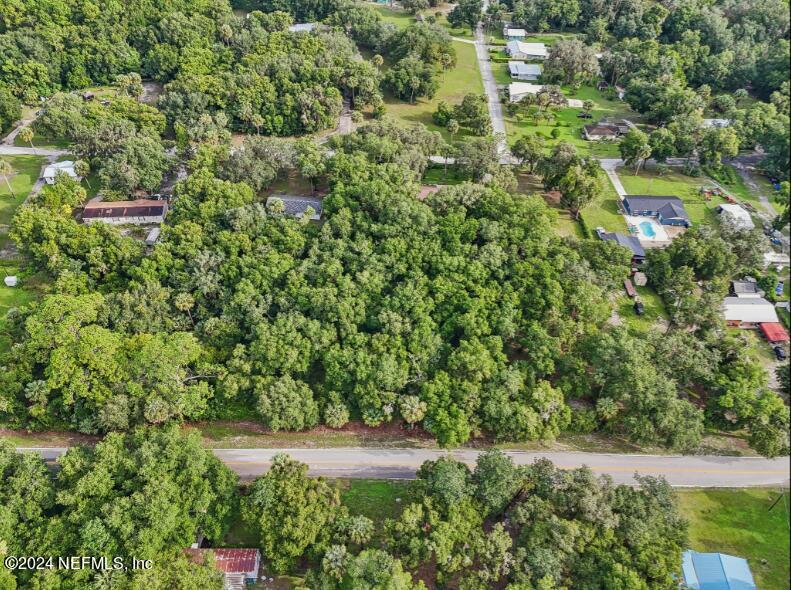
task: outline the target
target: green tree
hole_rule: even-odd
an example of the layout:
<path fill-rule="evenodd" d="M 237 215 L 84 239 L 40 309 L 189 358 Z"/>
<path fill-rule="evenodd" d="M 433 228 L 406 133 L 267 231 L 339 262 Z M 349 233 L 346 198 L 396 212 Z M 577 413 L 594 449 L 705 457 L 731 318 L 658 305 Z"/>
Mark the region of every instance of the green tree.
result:
<path fill-rule="evenodd" d="M 636 129 L 630 129 L 628 133 L 622 138 L 619 144 L 619 150 L 622 158 L 625 164 L 634 168 L 635 175 L 639 174 L 639 169 L 652 153 L 648 135 L 641 131 Z"/>
<path fill-rule="evenodd" d="M 272 459 L 269 471 L 254 481 L 243 505 L 243 517 L 258 534 L 262 551 L 266 560 L 277 573 L 286 572 L 293 568 L 298 558 L 311 548 L 321 546 L 326 543 L 333 523 L 341 516 L 339 495 L 337 490 L 332 488 L 321 478 L 316 479 L 307 477 L 307 466 L 295 461 L 285 454 L 277 454 Z"/>

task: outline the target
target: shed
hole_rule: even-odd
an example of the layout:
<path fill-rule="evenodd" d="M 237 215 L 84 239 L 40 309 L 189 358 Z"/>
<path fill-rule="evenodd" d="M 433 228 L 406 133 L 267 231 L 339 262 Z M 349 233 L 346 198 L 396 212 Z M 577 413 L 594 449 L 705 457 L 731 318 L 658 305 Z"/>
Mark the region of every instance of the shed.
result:
<path fill-rule="evenodd" d="M 297 23 L 289 26 L 287 31 L 294 33 L 308 33 L 313 32 L 317 25 L 316 23 Z"/>
<path fill-rule="evenodd" d="M 730 292 L 736 297 L 743 298 L 759 298 L 763 296 L 763 292 L 760 292 L 756 280 L 745 280 L 747 279 L 739 281 L 731 281 Z"/>
<path fill-rule="evenodd" d="M 719 553 L 701 553 L 691 550 L 686 550 L 682 556 L 682 570 L 685 586 L 691 590 L 756 590 L 756 586 L 746 559 Z"/>
<path fill-rule="evenodd" d="M 789 341 L 789 336 L 782 324 L 774 322 L 764 322 L 759 325 L 762 332 L 769 343 L 774 344 L 784 343 Z"/>
<path fill-rule="evenodd" d="M 754 229 L 755 225 L 748 211 L 744 209 L 741 205 L 735 204 L 724 204 L 717 206 L 716 210 L 722 217 L 730 220 L 735 228 L 749 230 Z"/>
<path fill-rule="evenodd" d="M 645 273 L 641 272 L 635 272 L 633 276 L 634 285 L 642 287 L 647 285 L 647 277 Z"/>
<path fill-rule="evenodd" d="M 518 28 L 512 28 L 509 26 L 505 26 L 503 29 L 503 37 L 509 41 L 520 40 L 524 39 L 527 35 L 526 29 Z"/>
<path fill-rule="evenodd" d="M 13 275 L 9 275 L 4 278 L 4 284 L 8 287 L 13 287 L 17 286 L 18 282 L 18 280 L 17 276 Z"/>
<path fill-rule="evenodd" d="M 42 177 L 47 184 L 54 184 L 59 173 L 60 174 L 64 174 L 78 181 L 81 179 L 76 172 L 74 167 L 76 163 L 67 160 L 67 161 L 58 162 L 45 167 Z"/>
<path fill-rule="evenodd" d="M 132 201 L 90 201 L 83 207 L 82 218 L 84 223 L 88 224 L 98 222 L 110 224 L 136 224 L 161 223 L 166 215 L 168 207 L 166 201 L 147 199 L 140 199 Z"/>
<path fill-rule="evenodd" d="M 161 227 L 156 227 L 151 229 L 147 236 L 145 240 L 146 245 L 152 246 L 158 241 L 161 231 Z"/>

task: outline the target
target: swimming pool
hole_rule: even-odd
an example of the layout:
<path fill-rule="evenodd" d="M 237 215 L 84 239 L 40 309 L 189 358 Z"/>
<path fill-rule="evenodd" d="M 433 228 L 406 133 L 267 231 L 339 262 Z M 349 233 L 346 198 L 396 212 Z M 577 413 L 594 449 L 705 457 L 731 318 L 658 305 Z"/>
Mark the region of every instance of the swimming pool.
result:
<path fill-rule="evenodd" d="M 656 237 L 656 233 L 653 227 L 653 223 L 649 221 L 642 221 L 639 225 L 642 234 L 648 238 L 652 238 Z"/>

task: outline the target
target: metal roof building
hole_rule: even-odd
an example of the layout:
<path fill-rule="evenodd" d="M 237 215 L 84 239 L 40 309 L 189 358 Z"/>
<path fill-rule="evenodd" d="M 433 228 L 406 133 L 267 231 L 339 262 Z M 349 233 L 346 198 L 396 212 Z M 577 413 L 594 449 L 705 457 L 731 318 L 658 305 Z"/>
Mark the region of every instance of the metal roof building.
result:
<path fill-rule="evenodd" d="M 682 571 L 686 588 L 693 590 L 757 590 L 748 564 L 745 559 L 719 553 L 701 553 L 687 549 L 682 556 Z"/>

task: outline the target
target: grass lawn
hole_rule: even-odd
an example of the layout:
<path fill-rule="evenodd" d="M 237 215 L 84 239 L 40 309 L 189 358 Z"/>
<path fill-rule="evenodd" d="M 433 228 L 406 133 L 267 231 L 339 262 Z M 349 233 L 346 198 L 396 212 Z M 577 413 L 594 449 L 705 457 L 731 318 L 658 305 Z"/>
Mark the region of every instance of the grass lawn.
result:
<path fill-rule="evenodd" d="M 513 82 L 508 68 L 508 64 L 504 63 L 492 62 L 491 65 L 495 81 L 499 85 L 507 85 Z"/>
<path fill-rule="evenodd" d="M 610 232 L 627 232 L 628 230 L 625 219 L 618 208 L 619 198 L 609 179 L 604 174 L 602 196 L 582 209 L 580 216 L 584 221 L 588 230 L 592 233 L 597 227 L 601 227 Z"/>
<path fill-rule="evenodd" d="M 564 210 L 558 210 L 558 215 L 555 223 L 556 233 L 563 237 L 573 237 L 579 239 L 584 239 L 585 237 L 583 230 L 579 222 L 575 220 L 569 212 Z"/>
<path fill-rule="evenodd" d="M 718 205 L 727 201 L 716 197 L 706 203 L 698 192 L 699 187 L 709 184 L 707 177 L 690 177 L 682 174 L 674 169 L 660 177 L 652 167 L 640 171 L 639 175 L 635 176 L 631 169 L 621 167 L 616 171 L 628 194 L 639 195 L 676 196 L 682 199 L 692 222 L 696 223 L 715 224 L 717 219 L 714 208 Z"/>
<path fill-rule="evenodd" d="M 477 61 L 474 45 L 456 41 L 453 45 L 457 54 L 457 67 L 440 74 L 440 87 L 434 98 L 430 100 L 423 98 L 416 100 L 414 104 L 390 96 L 385 99 L 388 114 L 394 118 L 406 124 L 422 123 L 427 126 L 429 130 L 441 132 L 444 138 L 449 141 L 451 136 L 445 129 L 434 124 L 432 120 L 432 114 L 441 100 L 453 105 L 460 103 L 464 96 L 469 93 L 483 94 L 483 85 Z M 456 135 L 456 139 L 464 136 L 466 131 L 462 130 Z"/>
<path fill-rule="evenodd" d="M 25 199 L 41 173 L 41 169 L 46 159 L 38 156 L 5 156 L 1 158 L 11 165 L 15 172 L 10 178 L 10 182 L 14 195 L 12 196 L 8 186 L 4 180 L 0 178 L 0 225 L 9 225 L 16 209 Z"/>
<path fill-rule="evenodd" d="M 574 107 L 567 107 L 554 111 L 555 121 L 535 126 L 533 118 L 525 117 L 520 121 L 516 116 L 505 116 L 508 140 L 511 144 L 522 135 L 526 133 L 539 133 L 547 139 L 550 146 L 563 141 L 573 144 L 581 154 L 602 157 L 620 157 L 617 142 L 587 142 L 582 135 L 582 129 L 585 124 L 597 121 L 604 117 L 627 118 L 635 122 L 640 115 L 631 111 L 625 102 L 617 100 L 611 100 L 593 86 L 585 86 L 572 94 L 568 87 L 563 87 L 563 92 L 567 97 L 584 101 L 589 99 L 596 103 L 590 120 L 577 118 L 582 109 Z M 550 137 L 553 129 L 559 129 L 559 136 L 555 138 Z M 507 74 L 507 64 L 503 64 L 504 70 Z M 498 68 L 500 64 L 493 64 L 494 69 Z"/>
<path fill-rule="evenodd" d="M 422 184 L 429 184 L 448 185 L 459 184 L 465 181 L 457 172 L 453 166 L 448 166 L 447 175 L 443 166 L 430 166 L 425 172 L 422 179 Z"/>
<path fill-rule="evenodd" d="M 448 21 L 447 16 L 443 14 L 440 18 L 437 19 L 437 24 L 445 28 L 452 37 L 460 38 L 468 40 L 474 40 L 474 33 L 469 27 L 457 28 L 452 27 Z M 434 13 L 430 10 L 423 12 L 427 16 Z"/>
<path fill-rule="evenodd" d="M 42 135 L 36 131 L 33 138 L 33 148 L 67 148 L 70 144 L 70 140 L 64 137 L 55 138 Z M 14 145 L 18 147 L 24 147 L 29 148 L 31 143 L 23 142 L 18 135 L 14 139 Z"/>
<path fill-rule="evenodd" d="M 747 558 L 758 588 L 765 590 L 789 589 L 789 525 L 788 494 L 769 512 L 769 508 L 778 497 L 779 490 L 758 489 L 716 490 L 700 490 L 678 491 L 679 505 L 682 513 L 690 523 L 689 534 L 690 548 L 698 551 L 721 552 Z"/>
<path fill-rule="evenodd" d="M 416 21 L 415 20 L 414 16 L 402 10 L 396 10 L 383 6 L 375 6 L 375 8 L 380 15 L 383 22 L 392 24 L 399 28 L 405 28 Z"/>
<path fill-rule="evenodd" d="M 636 314 L 633 307 L 635 301 L 628 297 L 625 293 L 616 300 L 618 314 L 626 326 L 635 331 L 646 332 L 656 328 L 656 321 L 659 319 L 667 319 L 667 316 L 664 304 L 658 294 L 651 288 L 647 286 L 642 287 L 634 286 L 637 292 L 640 300 L 644 305 L 644 313 L 641 317 Z"/>
<path fill-rule="evenodd" d="M 408 483 L 404 481 L 371 479 L 348 479 L 339 481 L 341 486 L 341 498 L 344 505 L 348 507 L 351 515 L 361 515 L 370 518 L 376 525 L 377 530 L 381 532 L 381 523 L 388 518 L 398 518 L 404 506 L 407 502 L 407 491 Z"/>
<path fill-rule="evenodd" d="M 5 324 L 5 318 L 8 311 L 13 308 L 19 308 L 39 297 L 41 293 L 41 287 L 45 277 L 41 275 L 32 275 L 23 271 L 17 265 L 0 261 L 0 280 L 9 275 L 16 275 L 20 281 L 16 287 L 7 287 L 4 282 L 0 282 L 0 353 L 7 351 L 10 343 Z"/>

